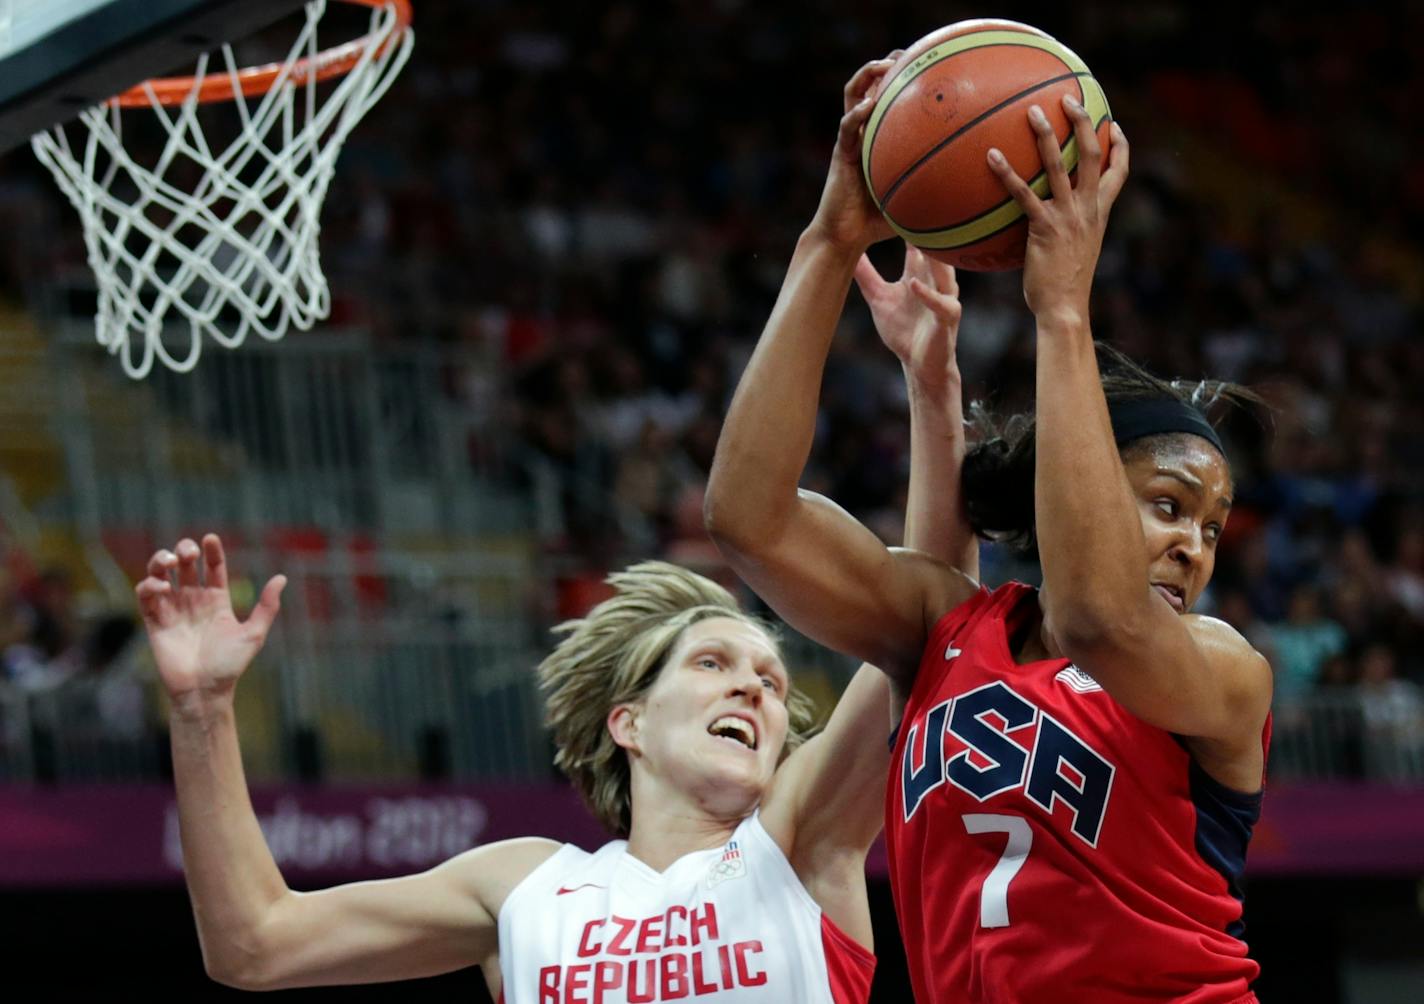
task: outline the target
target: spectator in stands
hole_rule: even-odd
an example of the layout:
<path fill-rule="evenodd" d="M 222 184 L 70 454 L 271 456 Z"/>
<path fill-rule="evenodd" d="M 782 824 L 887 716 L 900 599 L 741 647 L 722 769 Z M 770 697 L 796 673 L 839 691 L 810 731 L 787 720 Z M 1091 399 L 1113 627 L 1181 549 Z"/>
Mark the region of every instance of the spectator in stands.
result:
<path fill-rule="evenodd" d="M 41 687 L 53 685 L 82 668 L 81 653 L 74 648 L 79 635 L 71 578 L 64 570 L 52 567 L 21 587 L 10 603 L 3 658 L 7 675 L 28 687 Z"/>
<path fill-rule="evenodd" d="M 482 5 L 428 5 L 420 11 L 421 56 L 356 130 L 338 165 L 321 222 L 338 318 L 397 337 L 480 341 L 490 358 L 453 406 L 513 418 L 478 444 L 478 464 L 548 486 L 542 544 L 603 571 L 626 558 L 611 505 L 618 451 L 710 371 L 734 378 L 779 285 L 785 258 L 819 188 L 827 150 L 805 112 L 838 88 L 837 69 L 859 61 L 868 40 L 913 30 L 904 4 L 807 17 L 807 4 L 716 4 L 663 9 L 655 19 L 600 5 L 523 10 L 499 0 Z M 1244 589 L 1257 621 L 1298 636 L 1286 609 L 1302 581 L 1322 587 L 1321 605 L 1357 646 L 1388 639 L 1402 679 L 1424 680 L 1424 436 L 1424 339 L 1420 339 L 1419 249 L 1409 236 L 1424 228 L 1423 132 L 1398 129 L 1420 68 L 1398 60 L 1404 82 L 1371 71 L 1378 22 L 1343 8 L 1305 18 L 1245 18 L 1227 38 L 1188 18 L 1100 17 L 1083 5 L 1054 13 L 1063 37 L 1084 38 L 1087 61 L 1105 75 L 1110 95 L 1141 94 L 1157 114 L 1133 123 L 1139 164 L 1104 245 L 1093 311 L 1102 335 L 1156 371 L 1223 374 L 1277 392 L 1277 445 L 1246 444 L 1237 470 L 1238 507 L 1216 581 Z M 807 483 L 849 503 L 889 539 L 905 466 L 906 406 L 883 395 L 895 364 L 854 349 L 836 360 L 817 428 L 837 441 L 835 456 L 807 468 Z M 87 254 L 68 205 L 31 157 L 13 156 L 0 165 L 0 225 L 27 238 L 0 251 L 3 310 L 65 288 Z M 1013 409 L 1032 384 L 1022 306 L 1014 277 L 963 276 L 971 311 L 962 356 L 967 392 Z M 654 526 L 677 527 L 677 500 L 702 487 L 726 388 L 709 390 L 669 428 L 696 470 L 670 473 L 677 489 L 656 492 Z M 1424 6 L 1391 5 L 1397 39 L 1424 32 Z M 637 375 L 623 388 L 594 379 L 612 368 Z M 1185 134 L 1210 155 L 1189 162 L 1178 155 Z M 992 558 L 989 575 L 1029 575 Z M 1292 198 L 1281 198 L 1281 165 L 1289 165 Z M 844 323 L 869 331 L 867 319 L 853 307 Z M 603 432 L 595 417 L 626 415 Z M 633 358 L 612 366 L 609 345 Z"/>
<path fill-rule="evenodd" d="M 1416 510 L 1411 519 L 1402 520 L 1402 532 L 1396 544 L 1396 556 L 1384 576 L 1390 596 L 1417 622 L 1424 622 L 1424 524 L 1424 511 Z"/>
<path fill-rule="evenodd" d="M 1287 621 L 1273 626 L 1271 633 L 1272 644 L 1275 651 L 1275 702 L 1280 705 L 1287 705 L 1298 701 L 1316 686 L 1322 665 L 1327 659 L 1344 651 L 1347 641 L 1345 630 L 1322 611 L 1320 590 L 1312 584 L 1300 585 L 1292 594 Z"/>
<path fill-rule="evenodd" d="M 1424 689 L 1411 681 L 1399 679 L 1394 652 L 1387 645 L 1375 644 L 1364 650 L 1359 659 L 1360 699 L 1366 739 L 1366 763 L 1370 776 L 1384 778 L 1400 778 L 1417 777 L 1424 765 Z"/>

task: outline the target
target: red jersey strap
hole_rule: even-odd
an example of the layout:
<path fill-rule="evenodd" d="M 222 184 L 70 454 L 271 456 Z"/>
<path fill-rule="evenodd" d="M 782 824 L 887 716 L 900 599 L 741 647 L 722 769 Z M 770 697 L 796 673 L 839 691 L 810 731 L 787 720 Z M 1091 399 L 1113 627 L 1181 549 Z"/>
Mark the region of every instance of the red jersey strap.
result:
<path fill-rule="evenodd" d="M 1034 587 L 1020 582 L 1012 581 L 991 590 L 981 585 L 977 592 L 942 616 L 931 629 L 907 703 L 907 708 L 915 707 L 927 694 L 933 693 L 955 655 L 962 650 L 972 636 L 993 622 L 1004 622 L 998 630 L 1010 633 L 1027 613 L 1026 594 L 1035 594 Z"/>
<path fill-rule="evenodd" d="M 975 593 L 940 617 L 930 631 L 906 706 L 912 707 L 938 684 L 939 670 L 947 656 L 951 642 L 969 626 L 991 612 L 995 605 L 995 599 L 1003 592 L 1004 586 L 992 592 L 982 585 Z"/>

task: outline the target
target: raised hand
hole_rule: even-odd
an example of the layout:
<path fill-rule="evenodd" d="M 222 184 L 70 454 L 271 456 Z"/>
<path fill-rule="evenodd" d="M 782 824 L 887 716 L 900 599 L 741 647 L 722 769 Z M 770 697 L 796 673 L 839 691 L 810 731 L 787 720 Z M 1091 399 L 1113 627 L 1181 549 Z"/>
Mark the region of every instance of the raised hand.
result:
<path fill-rule="evenodd" d="M 879 336 L 901 361 L 912 391 L 924 393 L 938 403 L 959 392 L 959 373 L 956 360 L 957 333 L 962 311 L 954 267 L 931 258 L 907 243 L 902 277 L 896 282 L 885 281 L 865 254 L 861 256 L 853 276 L 869 307 Z"/>
<path fill-rule="evenodd" d="M 860 252 L 872 244 L 891 236 L 893 232 L 869 194 L 860 163 L 861 137 L 863 127 L 874 108 L 880 81 L 903 51 L 897 49 L 884 58 L 863 65 L 844 87 L 842 117 L 836 145 L 818 209 L 811 226 L 834 245 L 849 251 Z"/>
<path fill-rule="evenodd" d="M 1062 103 L 1075 131 L 1079 153 L 1077 185 L 1073 185 L 1065 170 L 1054 131 L 1039 105 L 1031 106 L 1028 115 L 1045 168 L 1052 199 L 1041 200 L 995 148 L 988 152 L 989 166 L 1024 212 L 1030 225 L 1024 272 L 1024 295 L 1029 307 L 1039 319 L 1086 323 L 1092 281 L 1111 207 L 1121 191 L 1129 170 L 1129 150 L 1126 138 L 1116 122 L 1111 127 L 1112 146 L 1110 167 L 1102 170 L 1103 152 L 1087 111 L 1074 99 L 1065 95 Z"/>
<path fill-rule="evenodd" d="M 191 539 L 181 540 L 174 551 L 160 550 L 150 558 L 146 576 L 135 591 L 161 680 L 172 699 L 194 694 L 228 696 L 264 642 L 280 607 L 280 595 L 286 583 L 286 576 L 274 576 L 264 587 L 258 602 L 245 622 L 238 619 L 232 608 L 223 546 L 215 533 L 204 536 L 201 547 Z"/>

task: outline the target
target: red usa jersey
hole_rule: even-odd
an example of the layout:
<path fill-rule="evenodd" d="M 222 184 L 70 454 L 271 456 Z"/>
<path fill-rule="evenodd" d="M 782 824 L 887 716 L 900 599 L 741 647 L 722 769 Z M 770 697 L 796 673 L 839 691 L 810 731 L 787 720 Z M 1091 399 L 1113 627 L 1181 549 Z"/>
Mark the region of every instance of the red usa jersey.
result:
<path fill-rule="evenodd" d="M 874 956 L 826 919 L 755 814 L 740 825 L 727 845 L 684 855 L 660 874 L 627 852 L 626 841 L 613 841 L 592 854 L 566 844 L 518 885 L 504 903 L 498 919 L 503 1004 L 647 1004 L 670 1001 L 740 1004 L 866 1004 L 874 968 Z"/>
<path fill-rule="evenodd" d="M 1147 1001 L 1228 1004 L 1256 1000 L 1249 987 L 1260 969 L 1247 955 L 1238 882 L 1262 797 L 1228 790 L 1201 770 L 1178 738 L 1135 717 L 1066 658 L 1016 665 L 1008 641 L 1037 598 L 1033 588 L 1016 583 L 980 592 L 941 619 L 932 632 L 895 741 L 888 795 L 886 832 L 895 901 L 917 1004 L 1140 1004 Z"/>

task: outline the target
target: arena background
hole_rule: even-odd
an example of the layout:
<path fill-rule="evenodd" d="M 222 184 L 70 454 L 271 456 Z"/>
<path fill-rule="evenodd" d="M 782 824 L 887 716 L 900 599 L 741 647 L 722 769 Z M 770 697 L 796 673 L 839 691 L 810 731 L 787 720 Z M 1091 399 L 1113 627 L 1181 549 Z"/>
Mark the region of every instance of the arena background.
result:
<path fill-rule="evenodd" d="M 1239 494 L 1207 603 L 1267 652 L 1276 673 L 1276 737 L 1265 814 L 1248 863 L 1247 930 L 1266 1002 L 1399 1002 L 1424 1000 L 1424 426 L 1421 225 L 1419 6 L 1388 2 L 1359 9 L 1140 2 L 984 8 L 918 2 L 533 4 L 417 2 L 413 62 L 347 144 L 323 216 L 323 252 L 336 303 L 324 329 L 228 353 L 210 349 L 194 374 L 131 382 L 92 343 L 93 286 L 73 212 L 25 148 L 0 159 L 0 581 L 0 976 L 15 1001 L 74 990 L 205 999 L 235 994 L 206 981 L 175 856 L 163 717 L 128 590 L 151 548 L 209 528 L 226 535 L 246 592 L 279 569 L 293 578 L 277 633 L 241 688 L 240 725 L 250 778 L 274 849 L 295 888 L 413 870 L 500 835 L 540 832 L 594 844 L 601 837 L 554 775 L 529 675 L 554 623 L 597 600 L 606 571 L 654 554 L 715 572 L 719 563 L 700 529 L 701 490 L 728 394 L 771 305 L 795 238 L 816 205 L 846 77 L 864 61 L 963 16 L 1005 16 L 1035 23 L 1072 45 L 1098 74 L 1133 145 L 1134 173 L 1114 215 L 1095 286 L 1094 331 L 1164 374 L 1223 376 L 1251 383 L 1276 406 L 1271 432 L 1238 422 L 1231 441 Z M 901 375 L 854 294 L 828 368 L 816 452 L 806 478 L 897 543 L 909 455 Z M 1012 405 L 1032 393 L 1032 328 L 1014 276 L 965 276 L 960 354 L 969 395 Z M 910 999 L 880 853 L 871 864 L 880 963 L 876 1001 Z M 415 985 L 289 992 L 314 999 L 485 999 L 475 969 Z M 828 707 L 852 666 L 793 638 L 792 671 Z M 986 579 L 1034 575 L 1006 553 L 985 548 Z"/>

